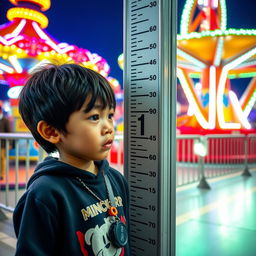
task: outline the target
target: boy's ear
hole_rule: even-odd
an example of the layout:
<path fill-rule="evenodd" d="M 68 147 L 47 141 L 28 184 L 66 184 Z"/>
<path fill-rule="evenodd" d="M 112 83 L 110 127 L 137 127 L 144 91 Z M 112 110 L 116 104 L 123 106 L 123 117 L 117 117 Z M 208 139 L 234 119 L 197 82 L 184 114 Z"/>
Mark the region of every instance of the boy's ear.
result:
<path fill-rule="evenodd" d="M 57 144 L 60 140 L 60 135 L 59 131 L 55 128 L 47 124 L 45 121 L 42 120 L 38 122 L 37 126 L 37 130 L 38 132 L 45 140 L 54 144 Z"/>

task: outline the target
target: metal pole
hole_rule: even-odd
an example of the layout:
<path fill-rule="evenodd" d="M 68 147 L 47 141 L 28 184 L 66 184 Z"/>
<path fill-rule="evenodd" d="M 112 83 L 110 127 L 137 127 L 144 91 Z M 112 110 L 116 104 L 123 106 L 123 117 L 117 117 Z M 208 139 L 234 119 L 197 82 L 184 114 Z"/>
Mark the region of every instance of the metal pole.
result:
<path fill-rule="evenodd" d="M 245 168 L 242 174 L 242 176 L 251 176 L 251 173 L 249 172 L 248 161 L 248 142 L 249 138 L 250 137 L 246 136 L 244 142 L 244 162 Z"/>

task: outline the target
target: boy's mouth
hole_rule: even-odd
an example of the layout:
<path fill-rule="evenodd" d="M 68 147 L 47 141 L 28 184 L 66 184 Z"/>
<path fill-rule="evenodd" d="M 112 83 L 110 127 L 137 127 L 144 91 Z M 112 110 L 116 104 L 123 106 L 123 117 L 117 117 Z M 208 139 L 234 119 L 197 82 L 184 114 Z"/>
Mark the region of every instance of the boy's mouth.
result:
<path fill-rule="evenodd" d="M 113 141 L 114 140 L 110 139 L 108 140 L 103 144 L 103 148 L 110 149 L 112 146 Z"/>

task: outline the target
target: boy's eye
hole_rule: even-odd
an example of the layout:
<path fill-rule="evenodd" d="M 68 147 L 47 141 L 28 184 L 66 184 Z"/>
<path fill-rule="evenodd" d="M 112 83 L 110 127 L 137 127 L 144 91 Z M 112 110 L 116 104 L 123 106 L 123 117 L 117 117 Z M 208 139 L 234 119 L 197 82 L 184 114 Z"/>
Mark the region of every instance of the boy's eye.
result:
<path fill-rule="evenodd" d="M 88 118 L 90 120 L 97 121 L 99 119 L 99 115 L 93 115 Z"/>
<path fill-rule="evenodd" d="M 109 116 L 109 119 L 113 119 L 114 115 L 114 113 L 110 113 L 112 114 L 109 114 L 108 118 Z"/>

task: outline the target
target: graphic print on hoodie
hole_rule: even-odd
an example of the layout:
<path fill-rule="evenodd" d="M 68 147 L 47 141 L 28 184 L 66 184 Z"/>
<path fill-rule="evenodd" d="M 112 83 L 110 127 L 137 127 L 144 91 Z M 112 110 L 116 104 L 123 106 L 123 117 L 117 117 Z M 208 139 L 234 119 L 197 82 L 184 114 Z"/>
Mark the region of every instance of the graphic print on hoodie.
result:
<path fill-rule="evenodd" d="M 98 175 L 79 169 L 59 161 L 51 157 L 47 157 L 43 162 L 39 164 L 29 181 L 26 192 L 19 201 L 16 207 L 13 215 L 14 227 L 18 240 L 17 244 L 16 255 L 34 255 L 39 256 L 62 255 L 60 256 L 71 255 L 84 256 L 99 255 L 103 256 L 108 255 L 125 256 L 130 255 L 128 243 L 124 248 L 115 248 L 110 242 L 107 234 L 110 223 L 107 211 L 109 201 L 102 171 L 108 176 L 111 183 L 114 194 L 119 217 L 123 223 L 129 225 L 128 221 L 128 189 L 127 184 L 123 176 L 117 171 L 109 166 L 107 160 L 96 162 L 99 170 Z M 103 201 L 98 200 L 83 187 L 83 186 L 76 178 L 77 176 Z"/>

